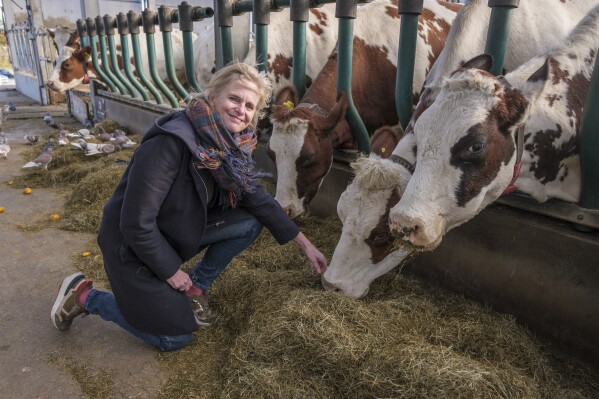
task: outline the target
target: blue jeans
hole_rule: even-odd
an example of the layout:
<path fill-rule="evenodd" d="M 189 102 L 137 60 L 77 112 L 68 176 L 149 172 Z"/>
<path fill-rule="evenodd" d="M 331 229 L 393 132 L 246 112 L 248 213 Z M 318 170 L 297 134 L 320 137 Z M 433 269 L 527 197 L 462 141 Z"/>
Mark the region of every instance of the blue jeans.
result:
<path fill-rule="evenodd" d="M 261 231 L 262 225 L 255 217 L 248 215 L 248 217 L 231 223 L 221 220 L 217 221 L 206 228 L 204 236 L 201 243 L 201 248 L 207 248 L 206 252 L 201 260 L 195 266 L 190 275 L 192 281 L 194 285 L 206 291 L 215 279 L 221 274 L 232 259 L 246 248 L 257 238 Z"/>
<path fill-rule="evenodd" d="M 143 332 L 130 325 L 125 319 L 120 311 L 113 295 L 108 292 L 92 289 L 85 300 L 84 307 L 90 314 L 97 314 L 104 320 L 113 322 L 135 336 L 150 344 L 155 346 L 162 351 L 174 351 L 182 348 L 188 344 L 192 338 L 192 333 L 174 336 L 158 335 Z"/>

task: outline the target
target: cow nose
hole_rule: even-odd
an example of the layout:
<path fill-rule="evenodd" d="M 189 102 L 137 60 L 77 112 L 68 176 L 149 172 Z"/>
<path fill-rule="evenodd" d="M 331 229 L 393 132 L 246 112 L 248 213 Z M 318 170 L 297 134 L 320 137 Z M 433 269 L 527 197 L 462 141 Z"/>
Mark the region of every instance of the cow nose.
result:
<path fill-rule="evenodd" d="M 321 282 L 324 289 L 328 291 L 339 292 L 341 291 L 341 289 L 330 283 L 322 276 L 321 278 Z"/>
<path fill-rule="evenodd" d="M 400 218 L 392 218 L 389 222 L 390 229 L 393 236 L 397 238 L 404 239 L 408 239 L 412 236 L 417 235 L 421 227 L 421 223 L 415 218 L 402 217 Z"/>
<path fill-rule="evenodd" d="M 46 86 L 50 88 L 53 87 L 54 83 L 51 81 L 47 81 L 46 84 Z"/>
<path fill-rule="evenodd" d="M 289 205 L 283 208 L 284 210 L 290 218 L 295 218 L 301 215 L 302 213 L 302 211 L 301 210 L 297 210 L 295 206 L 291 205 Z"/>

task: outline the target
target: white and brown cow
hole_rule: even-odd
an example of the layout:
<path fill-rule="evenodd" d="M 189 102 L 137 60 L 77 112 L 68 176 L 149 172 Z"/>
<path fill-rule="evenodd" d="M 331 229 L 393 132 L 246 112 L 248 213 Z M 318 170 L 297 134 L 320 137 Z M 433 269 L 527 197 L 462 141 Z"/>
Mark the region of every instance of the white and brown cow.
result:
<path fill-rule="evenodd" d="M 336 99 L 337 55 L 335 50 L 298 105 L 292 109 L 281 106 L 273 106 L 273 131 L 269 143 L 269 152 L 277 166 L 277 178 L 276 199 L 291 217 L 296 217 L 304 213 L 332 164 L 333 149 L 355 149 L 355 141 L 348 124 L 344 119 L 332 129 L 322 130 L 329 124 L 316 123 L 334 107 Z M 398 123 L 395 105 L 388 99 L 394 97 L 400 24 L 397 9 L 397 0 L 378 0 L 359 8 L 354 28 L 352 79 L 352 99 L 367 129 L 370 133 L 383 125 Z M 418 90 L 422 85 L 427 74 L 442 48 L 453 20 L 460 5 L 434 0 L 426 0 L 419 20 L 414 79 L 413 99 L 418 99 Z"/>
<path fill-rule="evenodd" d="M 372 154 L 368 162 L 383 165 L 377 167 L 379 175 L 395 173 L 400 177 L 398 184 L 386 189 L 378 187 L 375 194 L 380 199 L 377 203 L 367 184 L 356 185 L 352 183 L 341 197 L 338 206 L 338 212 L 341 216 L 346 208 L 346 219 L 358 221 L 343 227 L 342 235 L 326 272 L 323 276 L 323 286 L 329 289 L 337 290 L 348 296 L 360 297 L 366 294 L 372 281 L 392 268 L 398 265 L 408 252 L 405 247 L 398 251 L 393 246 L 384 244 L 384 240 L 391 240 L 384 228 L 389 210 L 399 198 L 411 175 L 416 159 L 416 138 L 409 131 L 410 125 L 395 148 L 391 157 L 397 165 L 389 167 L 389 162 L 383 162 L 375 152 L 382 149 L 386 150 L 397 141 L 397 135 L 394 129 L 382 128 L 372 138 Z M 518 51 L 513 45 L 507 48 L 506 59 L 514 66 L 524 63 L 535 54 L 542 53 L 558 44 L 543 42 L 540 37 L 555 37 L 550 31 L 554 28 L 559 32 L 563 32 L 563 26 L 557 26 L 556 18 L 562 19 L 564 24 L 576 25 L 572 21 L 583 16 L 580 8 L 582 1 L 569 8 L 561 4 L 553 4 L 560 9 L 561 15 L 548 15 L 544 18 L 529 19 L 539 14 L 533 9 L 543 10 L 546 5 L 543 1 L 529 0 L 516 9 L 512 18 L 512 24 L 527 27 L 527 31 L 518 30 L 522 36 L 510 39 L 528 48 L 535 48 L 534 52 L 528 54 Z M 462 57 L 473 49 L 461 49 L 460 45 L 469 46 L 471 42 L 458 39 L 465 37 L 477 38 L 486 36 L 475 29 L 486 30 L 486 26 L 481 23 L 489 13 L 486 0 L 471 0 L 458 14 L 452 26 L 446 46 L 432 70 L 441 71 L 448 65 L 460 66 L 464 61 Z M 423 105 L 422 97 L 415 113 L 424 111 L 430 104 Z M 381 242 L 388 252 L 377 250 L 376 242 Z M 479 43 L 479 53 L 484 52 L 484 43 Z M 375 237 L 380 236 L 379 240 L 365 241 L 370 236 Z M 378 220 L 366 215 L 382 215 Z M 431 81 L 429 89 L 434 89 L 435 79 Z M 431 90 L 436 97 L 438 89 Z M 392 176 L 383 178 L 392 182 Z M 519 15 L 524 6 L 525 13 Z M 376 165 L 371 165 L 368 169 L 374 169 Z M 439 76 L 437 83 L 443 81 Z M 587 1 L 584 6 L 590 8 Z M 550 25 L 544 25 L 549 19 Z M 378 137 L 378 133 L 382 133 L 382 137 Z"/>
<path fill-rule="evenodd" d="M 542 203 L 551 197 L 575 203 L 579 197 L 581 185 L 578 136 L 581 116 L 599 44 L 599 5 L 583 19 L 559 47 L 529 61 L 504 77 L 497 77 L 487 72 L 491 66 L 491 59 L 487 56 L 476 57 L 454 72 L 444 82 L 441 90 L 433 104 L 420 116 L 413 128 L 418 150 L 415 170 L 400 201 L 390 212 L 390 227 L 417 248 L 431 249 L 437 246 L 446 232 L 472 218 L 506 191 L 516 188 Z M 523 140 L 523 146 L 518 142 L 519 135 Z"/>
<path fill-rule="evenodd" d="M 372 282 L 376 279 L 399 265 L 414 249 L 397 240 L 390 232 L 388 221 L 390 209 L 397 204 L 411 175 L 411 170 L 405 166 L 415 161 L 415 155 L 412 150 L 414 144 L 404 140 L 405 147 L 397 146 L 393 154 L 386 160 L 373 152 L 369 158 L 358 158 L 351 166 L 356 176 L 340 197 L 337 206 L 337 213 L 343 224 L 341 235 L 329 265 L 322 277 L 322 284 L 327 289 L 338 291 L 349 297 L 358 298 L 366 295 Z"/>

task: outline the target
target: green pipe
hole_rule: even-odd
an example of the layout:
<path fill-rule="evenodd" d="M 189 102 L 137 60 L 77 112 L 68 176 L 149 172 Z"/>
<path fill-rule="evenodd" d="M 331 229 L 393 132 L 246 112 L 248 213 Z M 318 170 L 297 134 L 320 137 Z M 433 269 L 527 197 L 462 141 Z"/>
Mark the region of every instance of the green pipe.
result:
<path fill-rule="evenodd" d="M 193 42 L 192 31 L 183 31 L 182 33 L 183 37 L 184 53 L 185 69 L 185 73 L 188 85 L 196 92 L 200 92 L 203 90 L 196 79 L 194 60 Z"/>
<path fill-rule="evenodd" d="M 120 71 L 116 54 L 116 48 L 114 40 L 114 35 L 107 35 L 110 58 L 112 70 L 113 73 L 117 78 L 126 88 L 124 94 L 130 94 L 132 98 L 137 98 L 137 94 L 134 88 L 121 73 Z"/>
<path fill-rule="evenodd" d="M 133 33 L 131 35 L 133 54 L 134 52 L 134 61 L 137 72 L 139 77 L 141 81 L 147 88 L 151 93 L 155 100 L 157 104 L 164 104 L 164 101 L 158 90 L 149 80 L 146 76 L 143 69 L 141 53 L 140 48 L 139 38 L 139 34 Z"/>
<path fill-rule="evenodd" d="M 232 43 L 231 32 L 231 26 L 221 26 L 221 42 L 223 61 L 223 65 L 229 64 L 233 59 Z"/>
<path fill-rule="evenodd" d="M 262 72 L 267 72 L 268 65 L 267 62 L 267 56 L 268 34 L 268 25 L 262 24 L 256 24 L 256 42 L 255 40 L 256 48 L 256 62 L 258 70 Z"/>
<path fill-rule="evenodd" d="M 353 35 L 353 19 L 345 17 L 339 18 L 337 77 L 337 93 L 346 92 L 348 96 L 349 106 L 347 111 L 346 118 L 355 137 L 358 145 L 358 150 L 366 154 L 370 154 L 370 141 L 368 133 L 365 126 L 358 113 L 353 102 L 351 87 L 352 69 Z"/>
<path fill-rule="evenodd" d="M 599 158 L 597 155 L 599 147 L 599 56 L 596 56 L 594 68 L 582 115 L 579 137 L 579 145 L 581 169 L 581 192 L 579 201 L 579 205 L 584 208 L 593 209 L 599 209 Z"/>
<path fill-rule="evenodd" d="M 397 64 L 395 97 L 396 99 L 396 109 L 400 124 L 405 129 L 412 115 L 413 109 L 413 101 L 412 97 L 416 47 L 418 31 L 418 24 L 419 14 L 413 13 L 403 13 L 400 18 L 400 32 Z"/>
<path fill-rule="evenodd" d="M 123 65 L 125 71 L 125 75 L 135 88 L 141 95 L 144 101 L 150 101 L 150 97 L 145 89 L 139 82 L 133 73 L 131 69 L 130 59 L 128 45 L 128 35 L 120 35 L 121 41 L 121 46 Z"/>
<path fill-rule="evenodd" d="M 165 57 L 165 60 L 168 78 L 171 83 L 176 91 L 181 96 L 183 100 L 187 101 L 190 97 L 189 93 L 185 89 L 181 84 L 177 78 L 175 69 L 174 65 L 174 61 L 172 57 Z M 164 48 L 164 54 L 173 54 L 172 46 L 171 33 L 167 31 L 162 33 Z"/>
<path fill-rule="evenodd" d="M 103 69 L 100 65 L 98 61 L 96 42 L 95 37 L 90 37 L 90 44 L 93 65 L 100 78 L 107 84 L 112 92 L 116 92 L 117 88 L 110 77 L 105 73 Z M 103 64 L 106 65 L 108 64 Z"/>
<path fill-rule="evenodd" d="M 128 94 L 126 88 L 119 80 L 112 71 L 108 59 L 106 48 L 105 39 L 104 41 L 105 36 L 101 35 L 98 35 L 99 39 L 99 43 L 101 55 L 102 65 L 105 66 L 105 71 L 108 76 L 110 76 L 111 81 L 117 86 L 120 93 L 124 95 Z"/>
<path fill-rule="evenodd" d="M 161 92 L 166 96 L 170 103 L 171 107 L 175 108 L 179 108 L 178 102 L 175 96 L 165 84 L 159 75 L 156 66 L 155 42 L 154 37 L 154 33 L 146 33 L 146 41 L 148 53 L 148 64 L 150 72 L 151 77 L 154 82 Z"/>
<path fill-rule="evenodd" d="M 493 56 L 493 65 L 490 72 L 496 75 L 501 75 L 503 72 L 503 68 L 506 50 L 508 41 L 511 18 L 513 7 L 501 6 L 494 6 L 490 18 L 486 42 L 485 53 Z"/>
<path fill-rule="evenodd" d="M 300 21 L 293 21 L 293 61 L 292 78 L 293 84 L 298 94 L 298 98 L 302 98 L 306 90 L 306 22 Z"/>

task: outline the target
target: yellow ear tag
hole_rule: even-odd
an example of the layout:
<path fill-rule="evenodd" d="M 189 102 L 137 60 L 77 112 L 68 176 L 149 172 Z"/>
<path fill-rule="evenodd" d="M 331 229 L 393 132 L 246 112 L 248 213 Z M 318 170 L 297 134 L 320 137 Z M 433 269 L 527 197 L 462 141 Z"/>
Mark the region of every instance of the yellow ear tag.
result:
<path fill-rule="evenodd" d="M 386 150 L 386 148 L 384 147 L 381 148 L 381 153 L 383 153 L 384 154 Z"/>
<path fill-rule="evenodd" d="M 91 54 L 85 53 L 84 56 L 84 61 L 86 62 L 90 62 L 92 61 L 92 57 Z"/>
<path fill-rule="evenodd" d="M 282 104 L 284 105 L 290 110 L 294 108 L 294 103 L 291 101 L 287 101 Z"/>

